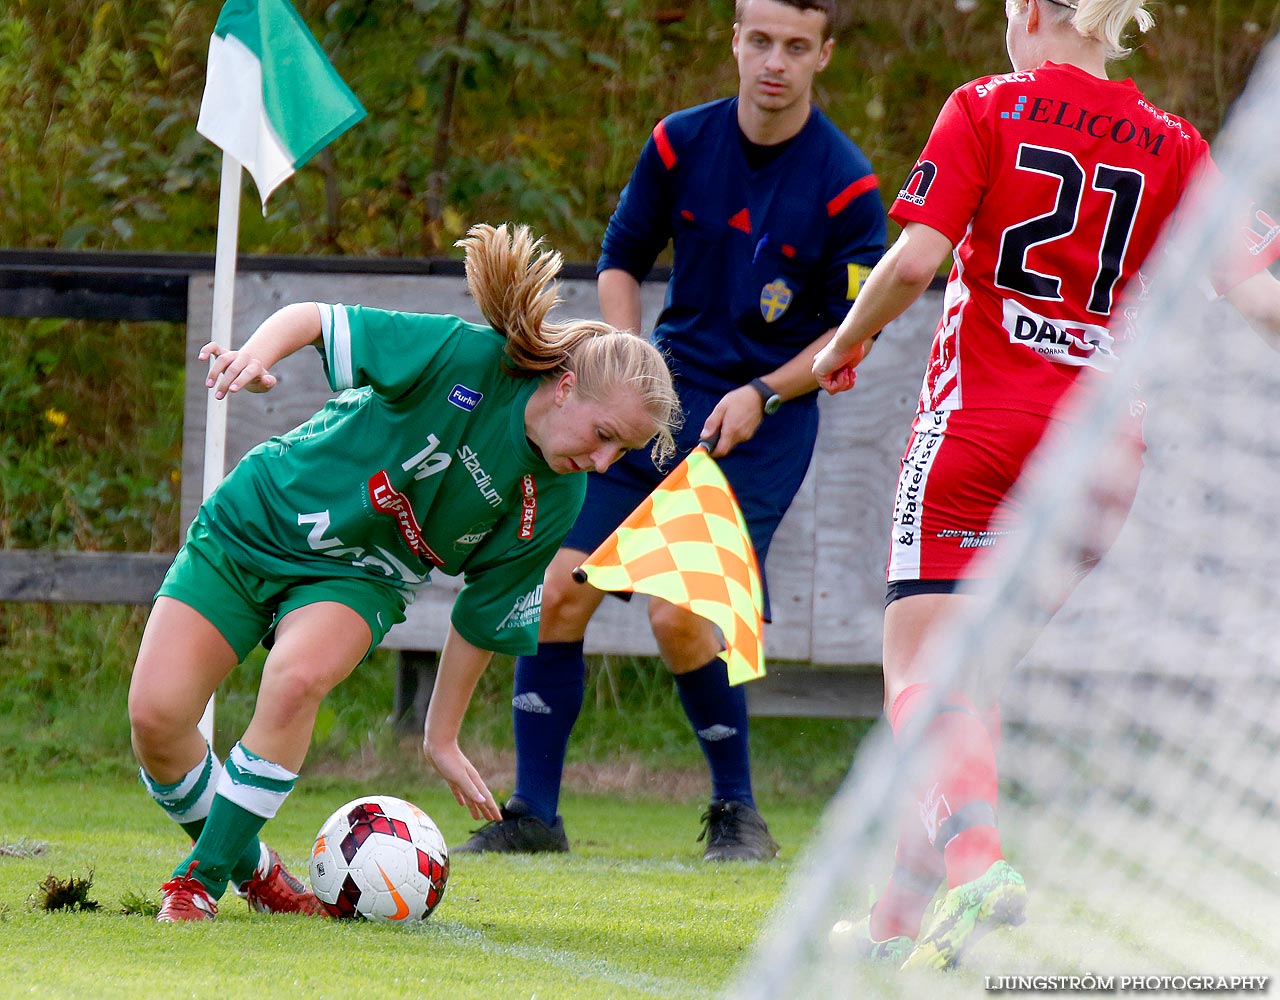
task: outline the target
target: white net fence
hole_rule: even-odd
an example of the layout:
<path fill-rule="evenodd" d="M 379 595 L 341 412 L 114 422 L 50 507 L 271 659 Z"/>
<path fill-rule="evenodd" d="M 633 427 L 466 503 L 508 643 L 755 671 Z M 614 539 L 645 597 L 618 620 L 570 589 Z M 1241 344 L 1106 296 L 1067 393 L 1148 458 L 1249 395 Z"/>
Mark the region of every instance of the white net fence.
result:
<path fill-rule="evenodd" d="M 1099 405 L 1076 436 L 1044 445 L 1043 477 L 1027 490 L 1030 531 L 1000 557 L 998 577 L 934 652 L 943 676 L 978 675 L 1003 686 L 1000 824 L 1005 853 L 1028 882 L 1027 924 L 983 939 L 960 970 L 927 978 L 858 964 L 829 929 L 841 918 L 862 916 L 891 871 L 904 768 L 883 724 L 868 739 L 792 879 L 789 892 L 730 994 L 738 998 L 973 995 L 1016 976 L 1095 977 L 1119 991 L 1123 976 L 1280 976 L 1280 531 L 1280 352 L 1265 344 L 1227 304 L 1206 297 L 1206 262 L 1239 234 L 1231 225 L 1253 202 L 1280 206 L 1280 43 L 1272 42 L 1213 150 L 1226 182 L 1204 194 L 1150 271 L 1149 295 L 1137 313 L 1137 336 Z M 1038 636 L 1036 607 L 1062 577 L 1065 555 L 1096 513 L 1089 499 L 1106 480 L 1108 445 L 1136 382 L 1147 405 L 1145 467 L 1135 505 L 1114 547 Z"/>

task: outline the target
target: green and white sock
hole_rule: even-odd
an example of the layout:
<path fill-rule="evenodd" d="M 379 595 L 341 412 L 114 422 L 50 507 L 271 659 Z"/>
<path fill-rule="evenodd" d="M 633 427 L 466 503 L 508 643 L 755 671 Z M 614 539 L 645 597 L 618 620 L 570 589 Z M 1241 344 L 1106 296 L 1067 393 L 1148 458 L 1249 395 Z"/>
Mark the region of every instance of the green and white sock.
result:
<path fill-rule="evenodd" d="M 166 813 L 186 831 L 193 841 L 198 838 L 211 808 L 218 783 L 222 776 L 224 766 L 207 746 L 205 758 L 177 782 L 170 784 L 161 784 L 143 769 L 139 770 L 140 778 L 147 791 Z"/>
<path fill-rule="evenodd" d="M 262 853 L 257 834 L 266 821 L 274 816 L 296 782 L 298 775 L 279 765 L 253 754 L 238 743 L 229 754 L 203 829 L 190 855 L 175 870 L 175 874 L 185 874 L 192 860 L 199 862 L 193 874 L 218 898 L 224 893 L 230 879 L 240 883 L 251 877 Z"/>
<path fill-rule="evenodd" d="M 266 820 L 273 818 L 295 785 L 299 775 L 279 765 L 256 755 L 244 748 L 243 743 L 237 743 L 231 750 L 217 788 L 217 795 L 236 803 L 246 810 Z"/>

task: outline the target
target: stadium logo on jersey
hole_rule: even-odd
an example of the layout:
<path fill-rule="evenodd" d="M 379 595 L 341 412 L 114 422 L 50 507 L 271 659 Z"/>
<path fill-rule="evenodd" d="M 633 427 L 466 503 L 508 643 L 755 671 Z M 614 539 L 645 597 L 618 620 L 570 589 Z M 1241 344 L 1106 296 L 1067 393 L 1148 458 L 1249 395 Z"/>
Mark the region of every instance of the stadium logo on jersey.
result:
<path fill-rule="evenodd" d="M 491 507 L 501 506 L 503 499 L 500 492 L 493 487 L 491 478 L 481 465 L 478 454 L 471 448 L 464 444 L 458 450 L 456 454 L 470 473 L 475 484 Z"/>
<path fill-rule="evenodd" d="M 468 412 L 473 411 L 483 398 L 483 393 L 469 388 L 460 384 L 455 384 L 449 394 L 448 399 L 450 403 Z"/>
<path fill-rule="evenodd" d="M 779 277 L 763 287 L 760 297 L 760 311 L 766 323 L 773 323 L 784 314 L 792 301 L 793 293 L 783 277 Z"/>
<path fill-rule="evenodd" d="M 523 540 L 531 540 L 534 534 L 537 511 L 537 492 L 536 481 L 533 475 L 527 474 L 521 479 L 521 511 L 518 534 L 519 538 Z"/>
<path fill-rule="evenodd" d="M 499 624 L 497 630 L 501 631 L 508 628 L 525 628 L 540 622 L 541 601 L 543 589 L 543 584 L 538 584 L 533 590 L 517 598 L 514 603 L 512 608 Z"/>
<path fill-rule="evenodd" d="M 1113 339 L 1107 327 L 1067 320 L 1049 319 L 1031 312 L 1012 300 L 1006 298 L 1003 309 L 1003 323 L 1011 343 L 1029 348 L 1050 361 L 1076 367 L 1088 367 L 1104 371 L 1110 371 L 1116 364 Z"/>
<path fill-rule="evenodd" d="M 368 480 L 369 493 L 374 509 L 395 518 L 401 535 L 411 551 L 437 566 L 443 566 L 444 562 L 426 543 L 408 497 L 396 490 L 390 481 L 386 471 L 382 469 Z"/>
<path fill-rule="evenodd" d="M 897 199 L 919 206 L 924 205 L 930 188 L 937 175 L 937 166 L 931 161 L 924 160 L 919 162 L 908 177 L 904 185 L 897 195 Z"/>
<path fill-rule="evenodd" d="M 1280 225 L 1263 210 L 1255 208 L 1249 219 L 1247 231 L 1245 235 L 1250 254 L 1256 256 L 1262 254 L 1280 235 Z"/>

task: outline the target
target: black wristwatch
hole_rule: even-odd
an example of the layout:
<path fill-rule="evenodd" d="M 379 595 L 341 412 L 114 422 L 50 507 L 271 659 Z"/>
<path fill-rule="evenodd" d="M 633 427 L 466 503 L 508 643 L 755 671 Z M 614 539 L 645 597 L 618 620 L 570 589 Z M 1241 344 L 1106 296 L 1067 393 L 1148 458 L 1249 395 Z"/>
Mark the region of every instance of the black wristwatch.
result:
<path fill-rule="evenodd" d="M 783 402 L 782 397 L 778 394 L 761 378 L 755 378 L 748 384 L 759 393 L 763 402 L 763 411 L 765 415 L 771 415 L 777 412 Z"/>

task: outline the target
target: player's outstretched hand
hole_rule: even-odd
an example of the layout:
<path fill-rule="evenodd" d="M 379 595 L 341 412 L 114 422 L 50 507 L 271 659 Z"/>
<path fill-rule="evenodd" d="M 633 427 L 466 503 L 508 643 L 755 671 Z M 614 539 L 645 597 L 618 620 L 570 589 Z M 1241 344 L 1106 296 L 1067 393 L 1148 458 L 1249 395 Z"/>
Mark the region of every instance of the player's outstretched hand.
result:
<path fill-rule="evenodd" d="M 864 359 L 868 351 L 870 342 L 863 342 L 848 350 L 838 350 L 836 343 L 838 337 L 831 340 L 814 358 L 812 372 L 820 387 L 832 395 L 851 389 L 855 385 L 856 377 L 855 367 Z"/>
<path fill-rule="evenodd" d="M 215 398 L 221 399 L 229 392 L 234 393 L 244 389 L 253 392 L 267 392 L 277 384 L 278 380 L 259 359 L 246 352 L 228 349 L 216 343 L 210 342 L 202 347 L 198 356 L 201 361 L 209 360 L 209 374 L 206 381 L 207 388 L 213 389 Z"/>
<path fill-rule="evenodd" d="M 476 769 L 461 751 L 456 742 L 444 747 L 433 747 L 424 740 L 423 751 L 429 762 L 449 787 L 459 805 L 468 809 L 473 819 L 502 820 L 501 812 L 494 798 Z"/>
<path fill-rule="evenodd" d="M 816 375 L 819 385 L 829 394 L 833 395 L 853 388 L 856 381 L 856 371 L 852 365 L 844 365 L 828 375 Z"/>

